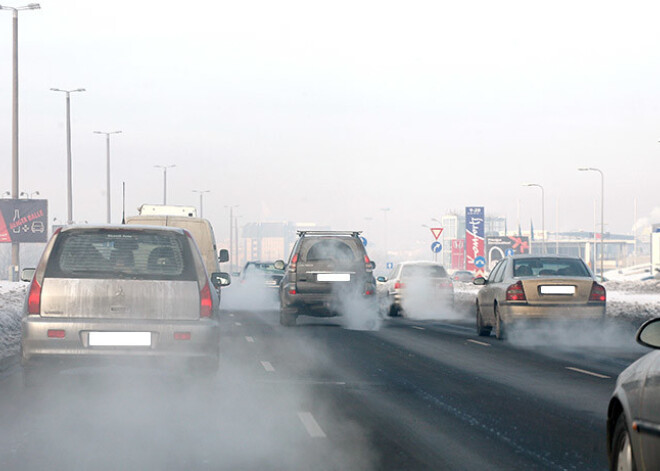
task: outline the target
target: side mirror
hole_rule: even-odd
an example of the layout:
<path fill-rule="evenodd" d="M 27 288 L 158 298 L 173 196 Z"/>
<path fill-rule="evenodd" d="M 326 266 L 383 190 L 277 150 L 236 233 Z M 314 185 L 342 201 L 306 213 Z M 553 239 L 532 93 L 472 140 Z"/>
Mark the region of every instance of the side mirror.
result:
<path fill-rule="evenodd" d="M 222 272 L 215 272 L 211 274 L 211 281 L 214 287 L 218 288 L 230 285 L 231 283 L 231 277 L 228 273 Z"/>
<path fill-rule="evenodd" d="M 273 267 L 278 270 L 284 270 L 285 266 L 286 266 L 284 261 L 280 260 L 278 260 L 273 263 Z"/>
<path fill-rule="evenodd" d="M 25 268 L 21 271 L 21 275 L 20 277 L 21 281 L 29 282 L 33 280 L 34 274 L 36 270 L 35 268 Z"/>
<path fill-rule="evenodd" d="M 473 282 L 474 285 L 484 285 L 488 282 L 487 281 L 484 277 L 479 276 L 474 279 Z"/>
<path fill-rule="evenodd" d="M 637 333 L 636 338 L 637 342 L 644 346 L 656 349 L 660 348 L 660 318 L 656 318 L 646 322 L 640 328 Z"/>
<path fill-rule="evenodd" d="M 376 263 L 374 261 L 370 261 L 368 265 L 371 269 L 372 270 L 374 270 L 376 266 Z"/>
<path fill-rule="evenodd" d="M 387 278 L 383 276 L 379 276 L 378 278 L 377 276 L 377 281 L 380 282 L 386 282 L 387 280 Z"/>
<path fill-rule="evenodd" d="M 219 263 L 229 262 L 229 253 L 227 249 L 220 249 L 218 259 Z"/>

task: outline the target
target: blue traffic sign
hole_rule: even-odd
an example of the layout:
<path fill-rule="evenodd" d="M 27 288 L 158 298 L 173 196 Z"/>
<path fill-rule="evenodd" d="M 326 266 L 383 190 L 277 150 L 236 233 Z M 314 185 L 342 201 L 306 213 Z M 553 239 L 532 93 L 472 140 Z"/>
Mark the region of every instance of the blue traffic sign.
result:
<path fill-rule="evenodd" d="M 436 241 L 431 244 L 431 248 L 432 252 L 437 253 L 441 252 L 442 248 L 442 244 L 441 243 Z"/>
<path fill-rule="evenodd" d="M 478 268 L 482 268 L 486 265 L 486 261 L 485 257 L 481 256 L 479 256 L 474 259 L 474 265 Z"/>
<path fill-rule="evenodd" d="M 510 256 L 514 255 L 515 252 L 514 251 L 512 248 L 508 248 L 507 250 L 506 248 L 505 254 L 507 257 Z"/>
<path fill-rule="evenodd" d="M 367 240 L 364 236 L 360 236 L 360 239 L 365 247 L 367 246 Z"/>
<path fill-rule="evenodd" d="M 388 269 L 392 269 L 393 267 L 393 263 L 391 262 L 387 262 L 386 264 L 386 268 Z"/>

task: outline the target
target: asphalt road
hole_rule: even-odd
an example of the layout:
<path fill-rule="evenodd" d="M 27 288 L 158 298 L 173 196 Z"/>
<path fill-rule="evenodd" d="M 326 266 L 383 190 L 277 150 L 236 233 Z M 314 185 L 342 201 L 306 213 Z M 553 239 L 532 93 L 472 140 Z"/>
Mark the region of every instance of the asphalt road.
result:
<path fill-rule="evenodd" d="M 346 330 L 338 319 L 301 318 L 298 327 L 282 328 L 276 311 L 223 311 L 222 364 L 218 378 L 200 378 L 130 369 L 76 370 L 59 374 L 56 381 L 24 390 L 18 365 L 0 377 L 0 470 L 64 469 L 217 470 L 563 470 L 606 470 L 605 421 L 607 404 L 617 374 L 645 351 L 629 342 L 575 341 L 558 348 L 553 338 L 503 342 L 475 335 L 471 319 L 431 320 L 388 319 L 378 331 Z"/>

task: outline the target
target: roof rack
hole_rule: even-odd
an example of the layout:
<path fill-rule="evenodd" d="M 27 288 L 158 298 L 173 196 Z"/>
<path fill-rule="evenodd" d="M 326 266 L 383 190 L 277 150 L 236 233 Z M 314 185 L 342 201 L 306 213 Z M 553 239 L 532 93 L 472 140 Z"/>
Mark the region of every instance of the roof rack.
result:
<path fill-rule="evenodd" d="M 359 236 L 363 231 L 339 231 L 321 230 L 317 231 L 311 230 L 298 230 L 297 233 L 299 236 L 308 235 L 344 235 Z"/>

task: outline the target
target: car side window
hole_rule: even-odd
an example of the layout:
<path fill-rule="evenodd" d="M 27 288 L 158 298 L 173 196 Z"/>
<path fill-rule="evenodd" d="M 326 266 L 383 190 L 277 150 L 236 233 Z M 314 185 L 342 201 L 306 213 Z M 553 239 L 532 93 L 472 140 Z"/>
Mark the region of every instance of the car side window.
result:
<path fill-rule="evenodd" d="M 501 260 L 496 266 L 489 277 L 489 282 L 493 283 L 501 281 L 502 277 L 501 276 L 502 270 L 505 263 L 505 260 Z"/>

